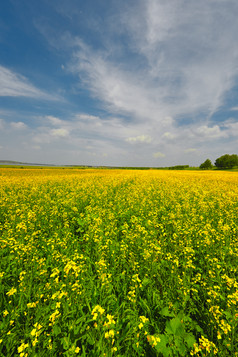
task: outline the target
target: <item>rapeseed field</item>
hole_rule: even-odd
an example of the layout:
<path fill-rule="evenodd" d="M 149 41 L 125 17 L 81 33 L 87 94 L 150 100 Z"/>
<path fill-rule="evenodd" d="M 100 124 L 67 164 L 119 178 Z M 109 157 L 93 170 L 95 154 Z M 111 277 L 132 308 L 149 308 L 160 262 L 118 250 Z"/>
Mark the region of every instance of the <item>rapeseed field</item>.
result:
<path fill-rule="evenodd" d="M 238 173 L 230 172 L 131 170 L 29 169 L 0 168 L 0 245 L 0 356 L 38 356 L 108 356 L 238 356 Z"/>

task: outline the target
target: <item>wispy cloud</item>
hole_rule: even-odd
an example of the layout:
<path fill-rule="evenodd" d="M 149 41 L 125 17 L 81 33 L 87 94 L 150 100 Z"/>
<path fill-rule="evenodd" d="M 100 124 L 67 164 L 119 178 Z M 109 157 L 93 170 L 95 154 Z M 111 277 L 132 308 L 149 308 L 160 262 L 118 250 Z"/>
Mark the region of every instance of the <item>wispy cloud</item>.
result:
<path fill-rule="evenodd" d="M 11 67 L 0 66 L 0 97 L 24 97 L 24 101 L 2 98 L 4 111 L 0 112 L 1 143 L 7 156 L 16 153 L 30 157 L 32 148 L 39 157 L 55 162 L 83 162 L 87 164 L 130 165 L 148 165 L 199 164 L 210 155 L 214 155 L 214 159 L 228 150 L 236 152 L 238 132 L 236 92 L 238 68 L 237 16 L 238 10 L 238 0 L 202 0 L 198 1 L 176 0 L 147 0 L 111 2 L 107 9 L 105 4 L 96 5 L 88 12 L 89 6 L 87 2 L 80 4 L 75 0 L 55 1 L 49 6 L 44 2 L 44 13 L 34 14 L 34 31 L 44 37 L 40 65 L 33 78 L 46 77 L 46 84 L 67 98 L 67 102 L 48 103 L 42 107 L 29 99 L 54 100 L 60 99 L 32 80 L 26 67 L 23 76 Z M 46 69 L 47 60 L 52 61 Z M 13 102 L 16 106 L 10 107 Z"/>
<path fill-rule="evenodd" d="M 138 120 L 142 119 L 160 124 L 164 117 L 169 115 L 178 120 L 182 116 L 191 117 L 191 124 L 194 117 L 207 121 L 224 103 L 226 93 L 232 88 L 237 72 L 238 49 L 236 38 L 238 27 L 236 16 L 238 5 L 235 1 L 220 2 L 202 0 L 198 2 L 188 2 L 184 0 L 174 0 L 166 3 L 161 0 L 138 1 L 136 8 L 132 7 L 126 12 L 119 14 L 119 20 L 114 26 L 123 28 L 128 37 L 128 45 L 123 51 L 127 54 L 117 62 L 118 51 L 113 48 L 109 51 L 97 51 L 89 47 L 80 39 L 75 40 L 74 63 L 71 67 L 72 72 L 79 74 L 81 79 L 90 90 L 93 95 L 102 101 L 107 109 L 132 116 Z M 133 56 L 134 62 L 127 59 Z"/>
<path fill-rule="evenodd" d="M 8 97 L 25 97 L 41 99 L 48 100 L 58 100 L 57 96 L 52 95 L 43 91 L 42 91 L 29 82 L 29 80 L 25 77 L 7 68 L 0 65 L 0 96 Z"/>

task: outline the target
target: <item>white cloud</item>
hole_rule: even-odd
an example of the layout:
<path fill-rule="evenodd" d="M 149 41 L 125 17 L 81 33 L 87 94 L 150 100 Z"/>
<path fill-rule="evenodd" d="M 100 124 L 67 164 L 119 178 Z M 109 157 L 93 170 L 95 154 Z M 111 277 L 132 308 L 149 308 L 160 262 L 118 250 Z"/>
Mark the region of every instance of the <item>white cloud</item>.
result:
<path fill-rule="evenodd" d="M 81 114 L 78 114 L 74 117 L 79 120 L 88 122 L 89 121 L 97 121 L 101 119 L 97 116 L 95 116 L 83 113 L 79 113 Z"/>
<path fill-rule="evenodd" d="M 165 154 L 164 154 L 160 152 L 157 152 L 153 154 L 153 157 L 156 158 L 161 158 L 165 157 Z"/>
<path fill-rule="evenodd" d="M 0 129 L 3 129 L 4 127 L 5 121 L 2 119 L 0 119 Z"/>
<path fill-rule="evenodd" d="M 62 120 L 56 117 L 50 115 L 45 117 L 50 123 L 51 124 L 55 126 L 61 126 L 63 122 Z"/>
<path fill-rule="evenodd" d="M 175 137 L 175 135 L 169 132 L 165 132 L 162 136 L 162 137 L 173 140 Z"/>
<path fill-rule="evenodd" d="M 13 129 L 15 129 L 19 130 L 27 128 L 27 125 L 24 123 L 20 121 L 21 122 L 11 122 L 10 124 Z"/>
<path fill-rule="evenodd" d="M 21 97 L 37 98 L 41 99 L 50 100 L 56 100 L 57 97 L 46 93 L 42 91 L 30 83 L 27 78 L 7 68 L 0 65 L 0 96 Z"/>
<path fill-rule="evenodd" d="M 204 139 L 206 139 L 211 138 L 209 139 L 216 138 L 227 137 L 227 133 L 224 131 L 222 131 L 218 125 L 214 125 L 213 127 L 209 127 L 205 125 L 204 125 L 197 128 L 193 131 L 196 136 L 199 136 L 203 138 Z"/>
<path fill-rule="evenodd" d="M 75 51 L 74 64 L 70 65 L 73 72 L 79 74 L 81 79 L 90 90 L 93 95 L 103 101 L 107 109 L 132 116 L 138 120 L 147 120 L 148 124 L 152 122 L 160 124 L 165 116 L 172 116 L 175 120 L 182 116 L 199 115 L 202 111 L 205 119 L 210 117 L 224 102 L 225 96 L 234 84 L 234 79 L 237 73 L 238 48 L 236 38 L 238 27 L 236 16 L 238 9 L 238 4 L 231 0 L 228 7 L 225 2 L 218 2 L 204 0 L 189 3 L 184 0 L 174 0 L 167 2 L 160 0 L 141 0 L 127 12 L 119 13 L 118 19 L 113 28 L 118 29 L 129 37 L 129 46 L 125 49 L 127 54 L 118 64 L 117 59 L 118 49 L 112 45 L 110 51 L 99 52 L 92 49 L 79 39 L 75 39 L 75 45 L 79 50 Z M 128 58 L 133 54 L 136 60 L 128 63 Z M 223 32 L 219 31 L 218 28 L 223 28 Z"/>
<path fill-rule="evenodd" d="M 224 123 L 224 130 L 227 134 L 227 136 L 231 136 L 231 137 L 233 136 L 238 137 L 238 122 L 233 120 L 229 120 Z"/>
<path fill-rule="evenodd" d="M 50 115 L 36 119 L 38 127 L 33 126 L 28 118 L 27 140 L 37 148 L 42 143 L 42 151 L 53 152 L 58 161 L 60 147 L 71 154 L 73 161 L 79 157 L 89 164 L 101 158 L 109 164 L 142 164 L 153 165 L 156 158 L 166 157 L 166 164 L 170 165 L 184 163 L 182 158 L 203 157 L 208 151 L 218 156 L 217 151 L 227 147 L 237 149 L 238 125 L 235 119 L 221 121 L 221 114 L 217 123 L 212 115 L 224 104 L 237 79 L 238 69 L 238 45 L 237 41 L 238 25 L 237 19 L 238 5 L 237 0 L 202 0 L 198 1 L 174 0 L 140 0 L 119 3 L 118 12 L 113 14 L 114 6 L 110 7 L 110 17 L 106 12 L 102 30 L 94 18 L 89 19 L 93 25 L 90 34 L 97 28 L 94 40 L 90 44 L 98 44 L 94 48 L 85 42 L 91 37 L 75 38 L 70 33 L 64 34 L 64 40 L 60 41 L 63 29 L 55 28 L 49 33 L 50 26 L 46 27 L 45 35 L 58 50 L 68 51 L 69 63 L 64 63 L 59 69 L 61 74 L 67 75 L 70 69 L 78 83 L 74 87 L 74 98 L 70 96 L 70 89 L 67 95 L 73 102 L 78 89 L 80 94 L 87 88 L 96 105 L 90 113 L 95 113 L 96 107 L 100 101 L 100 113 L 104 114 L 93 115 L 89 113 L 72 113 L 65 117 L 57 117 L 60 109 L 54 110 L 48 107 Z M 5 67 L 0 67 L 0 95 L 33 97 L 46 96 L 26 78 Z M 25 122 L 23 115 L 19 117 L 9 115 L 7 122 L 1 124 L 12 136 L 12 143 L 17 136 L 18 148 L 23 140 L 23 132 L 11 130 L 10 121 Z M 66 113 L 82 103 L 81 99 L 63 112 Z M 237 111 L 238 107 L 230 105 L 229 110 Z M 80 24 L 82 31 L 85 24 Z M 84 108 L 89 104 L 83 103 Z M 97 154 L 93 160 L 93 153 Z M 2 117 L 8 116 L 0 113 Z"/>
<path fill-rule="evenodd" d="M 63 128 L 58 128 L 60 129 L 54 129 L 50 131 L 50 133 L 52 136 L 59 137 L 65 137 L 69 136 L 69 132 L 68 130 Z"/>
<path fill-rule="evenodd" d="M 198 151 L 197 149 L 193 148 L 187 148 L 189 149 L 185 149 L 184 152 L 187 153 L 194 153 Z"/>
<path fill-rule="evenodd" d="M 127 138 L 126 141 L 130 143 L 134 143 L 138 142 L 145 143 L 149 143 L 153 140 L 152 139 L 149 135 L 139 135 L 141 136 L 131 137 Z"/>
<path fill-rule="evenodd" d="M 165 118 L 161 120 L 161 124 L 165 127 L 168 127 L 173 125 L 174 123 L 174 119 L 170 116 L 166 116 Z"/>
<path fill-rule="evenodd" d="M 51 129 L 50 127 L 45 127 L 41 126 L 33 130 L 32 129 L 31 140 L 37 147 L 40 144 L 45 144 L 54 145 L 54 143 L 58 141 L 59 138 L 70 139 L 70 132 L 68 129 L 64 128 Z"/>

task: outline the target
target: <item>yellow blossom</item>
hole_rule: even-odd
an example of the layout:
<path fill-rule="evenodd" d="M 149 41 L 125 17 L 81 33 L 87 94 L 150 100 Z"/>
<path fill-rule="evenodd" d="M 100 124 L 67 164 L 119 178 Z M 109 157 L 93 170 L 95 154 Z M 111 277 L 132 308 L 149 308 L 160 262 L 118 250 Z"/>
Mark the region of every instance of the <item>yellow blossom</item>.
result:
<path fill-rule="evenodd" d="M 96 305 L 92 311 L 92 313 L 91 313 L 93 316 L 93 320 L 96 320 L 98 316 L 98 312 L 101 316 L 105 311 L 105 309 L 103 309 L 100 305 Z"/>
<path fill-rule="evenodd" d="M 10 296 L 14 295 L 17 290 L 16 288 L 12 288 L 5 294 L 9 296 Z"/>
<path fill-rule="evenodd" d="M 147 336 L 147 341 L 153 346 L 151 347 L 155 347 L 160 341 L 160 338 L 158 336 L 148 335 Z"/>
<path fill-rule="evenodd" d="M 26 343 L 22 343 L 18 348 L 18 353 L 20 353 L 24 351 L 29 345 L 28 343 L 24 344 Z"/>
<path fill-rule="evenodd" d="M 38 330 L 34 329 L 31 331 L 31 335 L 34 336 L 35 336 L 37 331 Z"/>
<path fill-rule="evenodd" d="M 105 332 L 105 338 L 107 339 L 111 337 L 112 338 L 113 338 L 115 334 L 114 330 L 110 330 L 107 332 Z"/>
<path fill-rule="evenodd" d="M 150 320 L 144 316 L 141 316 L 139 317 L 143 324 L 144 324 Z"/>

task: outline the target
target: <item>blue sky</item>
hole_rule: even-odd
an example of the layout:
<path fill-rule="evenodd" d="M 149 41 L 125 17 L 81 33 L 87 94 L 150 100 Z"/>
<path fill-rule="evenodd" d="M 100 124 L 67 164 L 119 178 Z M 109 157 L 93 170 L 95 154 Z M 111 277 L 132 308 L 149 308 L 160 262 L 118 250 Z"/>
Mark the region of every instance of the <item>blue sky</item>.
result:
<path fill-rule="evenodd" d="M 238 154 L 238 21 L 238 0 L 123 0 L 119 1 L 111 0 L 40 0 L 1 0 L 0 5 L 0 159 L 39 163 L 132 166 L 169 166 L 179 164 L 199 165 L 209 157 L 214 163 L 216 158 L 224 154 Z"/>

